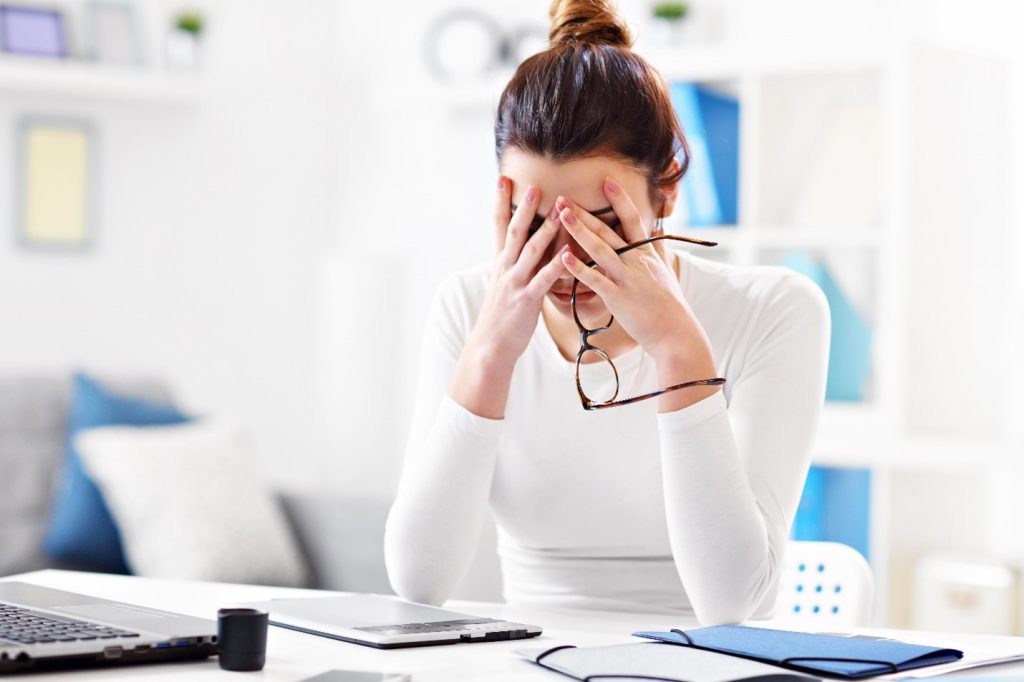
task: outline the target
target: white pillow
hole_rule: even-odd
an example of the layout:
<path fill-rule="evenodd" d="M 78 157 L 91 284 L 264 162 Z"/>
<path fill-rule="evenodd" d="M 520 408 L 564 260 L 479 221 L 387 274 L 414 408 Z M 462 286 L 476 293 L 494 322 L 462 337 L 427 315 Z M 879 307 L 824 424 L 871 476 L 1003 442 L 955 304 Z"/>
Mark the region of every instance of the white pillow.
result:
<path fill-rule="evenodd" d="M 234 428 L 200 421 L 176 426 L 104 427 L 83 431 L 75 440 L 87 471 L 100 488 L 120 531 L 127 562 L 134 574 L 151 577 L 278 585 L 301 585 L 305 577 L 305 567 L 297 544 L 277 500 L 254 472 L 240 432 Z"/>

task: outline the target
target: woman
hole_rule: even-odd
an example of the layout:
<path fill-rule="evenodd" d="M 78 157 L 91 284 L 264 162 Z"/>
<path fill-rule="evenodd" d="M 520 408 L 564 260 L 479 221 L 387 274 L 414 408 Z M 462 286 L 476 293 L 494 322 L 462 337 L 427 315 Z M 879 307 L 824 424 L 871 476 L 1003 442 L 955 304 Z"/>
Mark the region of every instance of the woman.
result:
<path fill-rule="evenodd" d="M 825 298 L 811 282 L 783 268 L 725 266 L 664 247 L 664 240 L 617 254 L 616 250 L 651 236 L 674 208 L 685 169 L 675 158 L 686 145 L 662 80 L 644 60 L 630 51 L 630 33 L 608 0 L 554 0 L 549 49 L 522 63 L 501 96 L 494 133 L 499 164 L 495 216 L 498 251 L 493 263 L 446 279 L 435 297 L 425 335 L 413 425 L 400 489 L 389 518 L 384 549 L 395 592 L 415 602 L 442 603 L 455 588 L 472 557 L 488 507 L 497 521 L 506 597 L 509 602 L 653 612 L 694 612 L 702 624 L 734 622 L 770 613 L 783 553 L 804 480 L 824 396 L 829 322 Z M 577 278 L 576 308 L 582 326 L 596 329 L 614 315 L 612 327 L 587 340 L 609 354 L 621 380 L 620 398 L 685 384 L 649 400 L 597 411 L 582 410 L 573 366 L 581 341 L 570 297 Z M 586 353 L 578 377 L 586 394 L 600 404 L 614 391 L 614 375 L 597 353 Z M 725 385 L 689 385 L 721 375 Z"/>

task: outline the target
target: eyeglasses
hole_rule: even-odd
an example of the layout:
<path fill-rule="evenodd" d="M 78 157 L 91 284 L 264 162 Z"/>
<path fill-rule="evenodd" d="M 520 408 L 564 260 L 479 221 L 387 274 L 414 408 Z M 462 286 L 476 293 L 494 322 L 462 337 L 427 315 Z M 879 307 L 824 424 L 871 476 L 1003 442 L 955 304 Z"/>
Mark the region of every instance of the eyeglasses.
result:
<path fill-rule="evenodd" d="M 580 399 L 585 410 L 594 410 L 629 404 L 656 397 L 671 391 L 698 386 L 711 386 L 724 384 L 726 380 L 721 378 L 700 379 L 671 386 L 652 392 L 621 400 L 617 400 L 620 388 L 619 374 L 608 353 L 590 343 L 591 337 L 609 329 L 614 321 L 614 316 L 610 316 L 606 324 L 600 327 L 592 329 L 585 327 L 578 315 L 576 305 L 576 296 L 579 279 L 573 282 L 570 300 L 572 313 L 580 335 L 580 348 L 577 354 L 575 365 L 575 378 Z M 615 389 L 610 399 L 603 401 L 595 401 L 588 397 L 584 391 L 580 376 L 580 369 L 583 359 L 587 353 L 594 353 L 610 367 L 615 383 Z M 717 242 L 673 235 L 658 235 L 615 249 L 618 255 L 660 240 L 669 240 L 685 242 L 708 247 L 716 246 Z M 595 261 L 590 261 L 586 265 L 591 268 L 596 265 Z"/>

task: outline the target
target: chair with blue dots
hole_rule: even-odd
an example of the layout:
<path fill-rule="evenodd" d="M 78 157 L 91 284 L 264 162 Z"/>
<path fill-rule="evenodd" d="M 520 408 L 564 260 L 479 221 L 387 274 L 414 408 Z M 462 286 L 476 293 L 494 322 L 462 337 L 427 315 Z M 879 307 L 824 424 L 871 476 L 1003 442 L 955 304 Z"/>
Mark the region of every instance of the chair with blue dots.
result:
<path fill-rule="evenodd" d="M 803 628 L 848 628 L 868 625 L 871 619 L 874 585 L 871 569 L 864 557 L 854 549 L 842 543 L 790 541 L 788 546 L 783 569 L 780 578 L 774 620 Z"/>

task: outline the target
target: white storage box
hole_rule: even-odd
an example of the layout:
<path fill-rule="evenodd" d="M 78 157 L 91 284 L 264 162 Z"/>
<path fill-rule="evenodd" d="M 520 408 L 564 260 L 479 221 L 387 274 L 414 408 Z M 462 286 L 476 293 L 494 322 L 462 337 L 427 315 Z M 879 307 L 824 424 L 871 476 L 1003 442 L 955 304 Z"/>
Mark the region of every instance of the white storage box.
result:
<path fill-rule="evenodd" d="M 1014 572 L 1005 566 L 932 555 L 926 555 L 917 561 L 914 572 L 911 626 L 915 629 L 938 631 L 1010 635 L 1014 633 L 1016 616 L 1016 578 Z"/>

